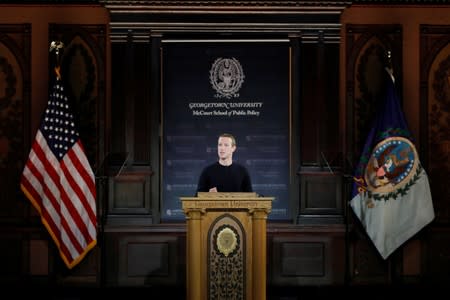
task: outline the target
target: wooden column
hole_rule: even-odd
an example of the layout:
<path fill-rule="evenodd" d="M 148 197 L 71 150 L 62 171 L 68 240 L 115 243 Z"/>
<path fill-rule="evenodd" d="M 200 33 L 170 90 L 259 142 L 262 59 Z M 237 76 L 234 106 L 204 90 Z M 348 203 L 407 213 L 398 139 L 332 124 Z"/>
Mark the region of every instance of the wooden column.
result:
<path fill-rule="evenodd" d="M 199 246 L 201 243 L 201 224 L 202 214 L 205 212 L 201 209 L 194 209 L 187 212 L 187 242 L 187 287 L 188 285 L 187 294 L 187 299 L 201 299 L 202 292 L 201 291 L 201 279 L 202 254 L 199 250 Z"/>
<path fill-rule="evenodd" d="M 251 211 L 253 216 L 252 218 L 253 228 L 252 237 L 253 241 L 252 250 L 252 267 L 253 274 L 252 287 L 254 299 L 262 300 L 266 300 L 266 222 L 269 211 L 268 209 L 256 209 Z"/>

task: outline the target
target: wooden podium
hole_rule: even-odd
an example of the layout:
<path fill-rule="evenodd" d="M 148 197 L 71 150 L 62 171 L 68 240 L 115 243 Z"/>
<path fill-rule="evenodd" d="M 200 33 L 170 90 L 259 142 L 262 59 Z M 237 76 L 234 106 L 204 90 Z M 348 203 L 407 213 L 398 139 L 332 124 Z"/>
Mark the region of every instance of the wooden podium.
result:
<path fill-rule="evenodd" d="M 181 197 L 182 207 L 186 215 L 187 227 L 187 300 L 194 300 L 233 299 L 254 300 L 266 300 L 266 224 L 267 216 L 271 210 L 273 197 L 259 197 L 254 193 L 198 193 L 198 197 Z"/>

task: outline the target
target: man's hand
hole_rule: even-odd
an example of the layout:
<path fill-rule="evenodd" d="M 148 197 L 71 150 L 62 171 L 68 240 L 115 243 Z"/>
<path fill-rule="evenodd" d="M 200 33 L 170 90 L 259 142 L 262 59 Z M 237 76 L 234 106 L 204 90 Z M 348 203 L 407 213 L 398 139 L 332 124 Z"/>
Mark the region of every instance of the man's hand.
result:
<path fill-rule="evenodd" d="M 210 188 L 209 191 L 210 192 L 218 192 L 216 187 L 212 187 L 214 188 Z"/>

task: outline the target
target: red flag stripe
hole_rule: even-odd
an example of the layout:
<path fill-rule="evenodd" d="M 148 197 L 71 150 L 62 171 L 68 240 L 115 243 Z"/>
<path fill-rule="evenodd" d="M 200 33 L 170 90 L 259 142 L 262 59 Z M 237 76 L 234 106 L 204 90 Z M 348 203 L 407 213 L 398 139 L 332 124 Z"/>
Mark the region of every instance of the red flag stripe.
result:
<path fill-rule="evenodd" d="M 81 224 L 73 221 L 67 208 L 62 204 L 61 217 L 61 225 L 62 229 L 61 232 L 61 236 L 62 244 L 66 246 L 66 249 L 70 254 L 65 255 L 72 260 L 78 256 L 83 250 L 87 244 L 84 239 L 77 239 L 83 236 L 80 232 L 79 233 Z"/>
<path fill-rule="evenodd" d="M 44 190 L 46 197 L 42 198 L 42 204 L 45 208 L 46 205 L 52 205 L 57 212 L 60 208 L 59 206 L 60 204 L 58 200 L 59 196 L 58 184 L 59 178 L 59 165 L 58 161 L 49 148 L 47 142 L 43 137 L 40 131 L 38 131 L 36 141 L 33 146 L 32 151 L 30 155 L 30 161 L 35 165 L 37 170 L 41 173 L 42 177 L 42 181 L 38 184 L 44 184 L 43 187 L 47 187 L 49 192 L 45 192 L 45 188 Z M 52 200 L 56 199 L 49 204 L 47 200 Z"/>
<path fill-rule="evenodd" d="M 27 177 L 36 192 L 39 194 L 39 203 L 41 214 L 43 210 L 49 209 L 52 213 L 51 216 L 55 224 L 59 224 L 59 217 L 58 213 L 60 204 L 57 199 L 59 198 L 59 192 L 56 188 L 54 178 L 58 179 L 57 170 L 51 167 L 51 165 L 47 159 L 52 157 L 45 155 L 41 146 L 47 147 L 45 140 L 40 144 L 39 138 L 34 145 L 30 154 L 30 158 L 27 164 L 27 168 L 30 170 L 34 177 Z"/>
<path fill-rule="evenodd" d="M 83 207 L 79 198 L 77 194 L 73 189 L 71 185 L 73 178 L 71 173 L 67 169 L 64 164 L 61 164 L 61 169 L 65 176 L 62 177 L 61 184 L 61 197 L 63 205 L 61 212 L 65 219 L 65 220 L 69 225 L 68 230 L 72 230 L 70 235 L 76 239 L 71 241 L 76 247 L 75 241 L 84 248 L 87 245 L 86 241 L 88 234 L 87 224 L 81 219 L 80 214 Z"/>
<path fill-rule="evenodd" d="M 43 182 L 41 173 L 35 174 L 33 173 L 37 171 L 32 171 L 30 170 L 35 169 L 34 165 L 28 163 L 24 170 L 22 180 L 21 187 L 30 200 L 41 215 L 42 221 L 46 223 L 47 229 L 53 233 L 52 235 L 54 238 L 55 242 L 59 243 L 58 232 L 59 231 L 58 226 L 45 209 L 43 209 L 42 203 L 42 199 L 41 195 L 44 195 L 44 187 L 37 182 Z"/>
<path fill-rule="evenodd" d="M 96 236 L 96 227 L 91 225 L 95 222 L 95 212 L 88 203 L 89 199 L 86 199 L 84 190 L 88 189 L 86 185 L 81 187 L 77 182 L 75 178 L 81 178 L 81 176 L 73 166 L 72 162 L 69 157 L 70 156 L 64 158 L 61 164 L 61 167 L 65 175 L 63 182 L 65 189 L 69 194 L 73 196 L 71 203 L 72 207 L 71 212 L 78 212 L 78 217 L 81 217 L 83 219 L 77 219 L 78 222 L 82 223 L 87 226 L 88 230 L 86 231 L 86 235 L 90 232 L 91 236 Z M 93 177 L 87 179 L 94 180 Z M 70 150 L 68 154 L 72 152 Z"/>
<path fill-rule="evenodd" d="M 67 156 L 63 159 L 62 163 L 67 166 L 71 174 L 76 174 L 79 176 L 73 176 L 73 182 L 76 183 L 77 193 L 82 201 L 84 207 L 90 218 L 93 223 L 95 223 L 96 217 L 96 209 L 94 200 L 96 191 L 95 190 L 95 181 L 94 174 L 87 169 L 86 168 L 87 160 L 83 158 L 80 146 L 79 148 L 80 142 L 77 142 L 73 147 L 67 154 Z"/>
<path fill-rule="evenodd" d="M 82 146 L 81 140 L 78 140 L 76 144 L 72 147 L 72 151 L 68 153 L 70 156 L 75 168 L 77 169 L 80 174 L 81 178 L 83 178 L 85 184 L 83 185 L 80 182 L 80 180 L 78 185 L 87 187 L 86 191 L 90 194 L 85 196 L 89 198 L 90 204 L 95 204 L 94 200 L 96 195 L 95 181 L 95 177 L 92 171 L 89 166 L 89 162 L 84 154 L 83 144 Z M 91 206 L 92 211 L 96 211 L 96 206 Z"/>

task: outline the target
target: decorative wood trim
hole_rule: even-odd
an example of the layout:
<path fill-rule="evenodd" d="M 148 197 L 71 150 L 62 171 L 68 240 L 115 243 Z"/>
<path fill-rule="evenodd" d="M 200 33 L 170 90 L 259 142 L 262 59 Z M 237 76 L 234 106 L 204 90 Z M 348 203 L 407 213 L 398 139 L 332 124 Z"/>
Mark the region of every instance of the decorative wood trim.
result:
<path fill-rule="evenodd" d="M 142 0 L 138 1 L 116 0 L 98 0 L 107 7 L 112 10 L 131 10 L 129 9 L 156 11 L 168 13 L 181 10 L 195 13 L 202 10 L 211 12 L 218 11 L 250 11 L 254 13 L 259 11 L 266 12 L 280 12 L 295 11 L 299 12 L 303 11 L 326 10 L 342 9 L 344 7 L 350 5 L 352 1 L 341 0 L 329 1 L 312 0 L 300 1 L 224 1 L 213 0 L 199 1 L 160 1 Z"/>
<path fill-rule="evenodd" d="M 0 218 L 2 222 L 16 222 L 32 211 L 27 208 L 25 200 L 15 201 L 18 196 L 23 196 L 18 183 L 26 160 L 29 154 L 31 139 L 30 131 L 31 101 L 31 24 L 26 23 L 22 24 L 0 24 L 0 70 L 2 83 L 0 85 L 3 89 L 0 95 L 0 140 L 2 144 L 0 154 L 0 181 L 2 185 L 2 192 L 0 196 Z"/>
<path fill-rule="evenodd" d="M 449 136 L 450 128 L 448 121 L 450 117 L 449 107 L 450 83 L 449 77 L 450 71 L 450 25 L 420 25 L 420 100 L 421 106 L 420 110 L 421 114 L 420 118 L 421 138 L 421 162 L 427 170 L 431 184 L 432 194 L 440 196 L 433 199 L 435 211 L 437 212 L 436 218 L 436 222 L 443 224 L 450 224 L 450 193 L 448 187 L 448 179 L 450 176 L 450 140 Z"/>
<path fill-rule="evenodd" d="M 394 71 L 396 75 L 396 82 L 401 85 L 402 55 L 402 26 L 397 24 L 389 25 L 357 25 L 349 24 L 346 28 L 346 87 L 347 91 L 346 108 L 346 120 L 347 118 L 346 130 L 349 134 L 346 142 L 348 151 L 348 155 L 352 162 L 360 158 L 358 156 L 361 151 L 369 130 L 371 119 L 376 107 L 374 92 L 377 92 L 377 86 L 370 86 L 372 83 L 368 81 L 367 72 L 372 72 L 372 76 L 379 76 L 382 74 L 373 74 L 378 70 L 370 69 L 369 56 L 373 56 L 377 59 L 380 66 L 386 65 L 385 57 L 387 50 L 391 50 L 393 54 L 392 62 Z M 397 89 L 401 92 L 401 86 Z"/>
<path fill-rule="evenodd" d="M 416 5 L 420 4 L 437 5 L 445 5 L 447 4 L 445 0 L 352 0 L 338 0 L 330 1 L 312 0 L 290 1 L 274 1 L 262 0 L 258 1 L 238 0 L 231 1 L 215 0 L 185 1 L 181 0 L 175 1 L 160 1 L 142 0 L 138 1 L 122 0 L 101 0 L 97 1 L 91 1 L 101 3 L 108 7 L 122 7 L 129 8 L 130 6 L 143 7 L 164 8 L 169 9 L 175 7 L 185 7 L 193 9 L 198 8 L 204 8 L 204 7 L 221 9 L 231 7 L 244 10 L 251 8 L 261 8 L 267 10 L 271 10 L 283 8 L 298 9 L 296 10 L 332 7 L 349 6 L 353 4 L 378 5 Z M 65 1 L 63 0 L 53 0 L 56 1 Z"/>
<path fill-rule="evenodd" d="M 161 6 L 165 5 L 170 6 L 197 6 L 199 5 L 206 6 L 278 6 L 282 5 L 284 6 L 288 5 L 294 8 L 301 6 L 327 6 L 360 4 L 369 5 L 422 5 L 426 4 L 431 5 L 445 5 L 447 4 L 446 0 L 352 0 L 354 1 L 344 0 L 325 1 L 315 0 L 289 1 L 269 1 L 265 0 L 255 1 L 242 0 L 228 1 L 217 1 L 213 0 L 203 1 L 169 1 L 131 0 L 3 0 L 3 3 L 7 3 L 12 4 L 16 3 L 21 4 L 67 4 L 100 4 L 120 6 L 121 5 L 129 7 L 130 5 L 141 6 L 145 6 L 149 5 L 156 6 Z"/>
<path fill-rule="evenodd" d="M 168 35 L 183 34 L 193 34 L 201 33 L 207 35 L 216 35 L 247 34 L 251 35 L 260 34 L 296 34 L 301 33 L 303 39 L 319 39 L 316 33 L 322 30 L 324 41 L 339 41 L 339 35 L 340 27 L 339 18 L 342 12 L 351 2 L 345 1 L 196 1 L 139 1 L 131 3 L 124 1 L 103 1 L 102 3 L 110 10 L 111 16 L 112 39 L 125 40 L 128 32 L 132 30 L 135 40 L 148 41 L 149 37 L 154 34 Z"/>

